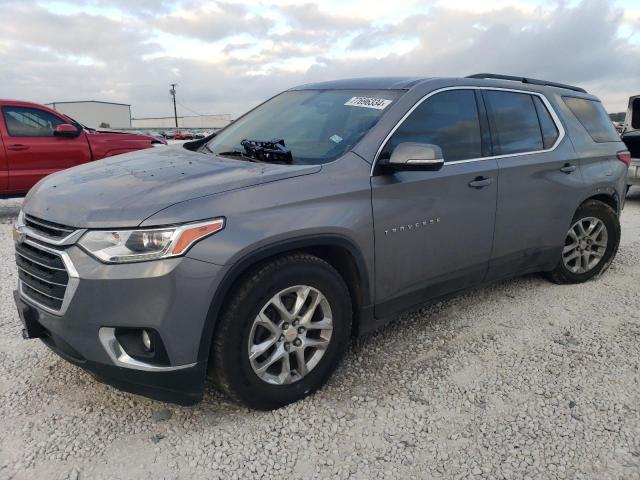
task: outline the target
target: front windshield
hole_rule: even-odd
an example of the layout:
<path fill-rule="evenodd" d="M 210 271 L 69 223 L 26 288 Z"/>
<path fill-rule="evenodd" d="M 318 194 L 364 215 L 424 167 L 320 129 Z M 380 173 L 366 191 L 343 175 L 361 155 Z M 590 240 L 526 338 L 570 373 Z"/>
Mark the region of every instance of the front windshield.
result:
<path fill-rule="evenodd" d="M 382 114 L 399 95 L 400 91 L 378 90 L 302 90 L 284 92 L 260 106 L 224 129 L 209 142 L 206 149 L 215 154 L 228 155 L 245 151 L 243 140 L 260 141 L 283 140 L 285 148 L 291 151 L 291 162 L 301 164 L 315 164 L 328 162 L 343 154 L 359 141 L 366 132 L 373 127 Z"/>

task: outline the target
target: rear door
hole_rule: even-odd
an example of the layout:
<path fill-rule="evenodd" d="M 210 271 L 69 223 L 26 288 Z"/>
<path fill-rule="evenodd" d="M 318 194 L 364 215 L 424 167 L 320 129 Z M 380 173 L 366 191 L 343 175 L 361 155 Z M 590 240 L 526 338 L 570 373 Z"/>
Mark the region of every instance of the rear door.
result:
<path fill-rule="evenodd" d="M 483 93 L 492 134 L 493 153 L 496 157 L 499 167 L 498 198 L 494 244 L 488 278 L 494 279 L 526 272 L 553 268 L 560 258 L 561 249 L 573 215 L 583 193 L 582 175 L 573 147 L 566 136 L 564 129 L 551 104 L 545 96 L 536 93 L 498 89 L 484 89 Z"/>
<path fill-rule="evenodd" d="M 497 189 L 497 161 L 483 158 L 487 151 L 487 139 L 482 133 L 488 133 L 478 94 L 472 89 L 451 89 L 426 97 L 397 128 L 380 152 L 379 159 L 390 155 L 394 148 L 402 142 L 418 142 L 438 145 L 442 149 L 445 163 L 439 171 L 422 171 L 374 172 L 372 179 L 372 202 L 375 230 L 376 316 L 382 317 L 442 295 L 480 283 L 486 273 L 492 246 Z"/>
<path fill-rule="evenodd" d="M 54 129 L 57 125 L 67 123 L 63 118 L 43 109 L 22 106 L 6 105 L 1 108 L 4 122 L 0 126 L 4 129 L 3 134 L 8 165 L 8 191 L 17 193 L 28 191 L 37 181 L 48 174 L 86 162 L 91 159 L 91 153 L 85 135 L 82 131 L 79 136 L 72 138 L 54 137 Z"/>

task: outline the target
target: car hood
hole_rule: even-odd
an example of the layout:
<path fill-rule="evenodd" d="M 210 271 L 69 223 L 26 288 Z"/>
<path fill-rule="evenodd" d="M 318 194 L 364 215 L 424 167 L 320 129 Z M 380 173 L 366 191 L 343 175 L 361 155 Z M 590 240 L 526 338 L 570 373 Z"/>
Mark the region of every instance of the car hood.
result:
<path fill-rule="evenodd" d="M 200 197 L 318 172 L 322 167 L 315 165 L 281 165 L 249 162 L 189 151 L 179 146 L 142 150 L 79 166 L 46 177 L 30 190 L 23 207 L 25 213 L 61 224 L 82 228 L 104 228 L 136 226 L 153 214 L 173 204 Z"/>
<path fill-rule="evenodd" d="M 166 141 L 148 134 L 140 133 L 135 133 L 113 130 L 93 130 L 87 133 L 90 140 L 100 138 L 101 141 L 126 142 L 134 142 L 149 141 L 152 143 L 161 143 L 166 144 Z"/>

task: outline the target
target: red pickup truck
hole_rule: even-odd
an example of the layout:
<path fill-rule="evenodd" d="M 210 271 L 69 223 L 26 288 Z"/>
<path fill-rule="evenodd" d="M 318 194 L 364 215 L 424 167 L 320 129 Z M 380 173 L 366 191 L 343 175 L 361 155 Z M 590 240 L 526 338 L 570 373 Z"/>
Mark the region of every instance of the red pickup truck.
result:
<path fill-rule="evenodd" d="M 48 174 L 80 164 L 128 152 L 165 144 L 164 140 L 145 135 L 106 131 L 98 131 L 84 126 L 69 117 L 45 106 L 28 102 L 4 100 L 0 100 L 0 195 L 24 194 L 38 181 Z"/>

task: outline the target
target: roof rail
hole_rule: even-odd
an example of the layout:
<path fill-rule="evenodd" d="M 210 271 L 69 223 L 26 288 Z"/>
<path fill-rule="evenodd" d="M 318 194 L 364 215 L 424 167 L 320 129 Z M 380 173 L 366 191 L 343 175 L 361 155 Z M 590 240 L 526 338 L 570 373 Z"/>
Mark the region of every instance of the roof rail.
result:
<path fill-rule="evenodd" d="M 530 78 L 506 75 L 486 73 L 481 73 L 467 76 L 466 78 L 485 79 L 497 79 L 513 81 L 530 84 L 548 86 L 561 88 L 584 93 L 588 92 L 582 88 L 565 84 Z"/>

